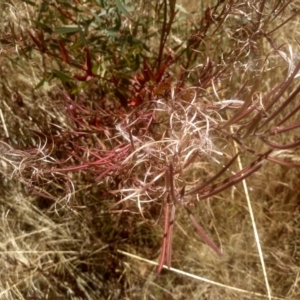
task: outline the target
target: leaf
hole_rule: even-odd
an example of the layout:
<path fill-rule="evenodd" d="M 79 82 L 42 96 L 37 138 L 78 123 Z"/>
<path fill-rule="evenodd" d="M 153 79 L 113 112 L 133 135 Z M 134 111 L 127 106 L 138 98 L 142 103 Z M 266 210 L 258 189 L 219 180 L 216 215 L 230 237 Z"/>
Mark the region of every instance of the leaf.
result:
<path fill-rule="evenodd" d="M 46 81 L 47 80 L 43 79 L 34 87 L 35 90 L 41 88 L 39 87 L 43 86 Z"/>
<path fill-rule="evenodd" d="M 85 48 L 86 52 L 86 71 L 88 75 L 93 76 L 94 76 L 93 72 L 92 71 L 92 64 L 90 51 L 88 47 Z"/>
<path fill-rule="evenodd" d="M 30 4 L 28 5 L 36 6 L 36 3 L 32 1 L 27 0 L 23 0 L 24 2 Z"/>
<path fill-rule="evenodd" d="M 62 42 L 63 41 L 57 40 L 59 46 L 63 61 L 67 63 L 70 63 L 70 59 L 67 51 Z"/>
<path fill-rule="evenodd" d="M 186 207 L 185 208 L 192 222 L 198 233 L 207 244 L 220 256 L 222 256 L 222 252 L 219 249 L 213 242 L 206 234 L 203 229 L 198 223 L 190 210 Z"/>
<path fill-rule="evenodd" d="M 300 139 L 299 139 L 295 142 L 288 144 L 280 144 L 273 142 L 270 141 L 266 139 L 262 138 L 262 139 L 265 143 L 273 148 L 278 149 L 283 149 L 283 150 L 295 148 L 299 146 L 300 144 Z"/>
<path fill-rule="evenodd" d="M 143 100 L 140 95 L 136 95 L 138 96 L 129 99 L 128 101 L 128 105 L 131 106 L 140 106 L 138 105 L 142 104 Z"/>
<path fill-rule="evenodd" d="M 74 33 L 80 32 L 80 27 L 78 25 L 74 24 L 75 25 L 67 25 L 62 27 L 58 27 L 55 29 L 55 33 L 59 34 L 63 34 Z"/>
<path fill-rule="evenodd" d="M 56 0 L 60 3 L 64 5 L 62 6 L 68 7 L 78 12 L 80 11 L 76 6 L 69 2 L 71 1 L 67 0 L 69 1 L 63 0 Z"/>
<path fill-rule="evenodd" d="M 117 11 L 117 15 L 115 19 L 115 26 L 113 27 L 108 28 L 106 31 L 107 35 L 110 36 L 115 36 L 120 29 L 122 24 L 121 21 L 121 19 L 119 14 Z"/>
<path fill-rule="evenodd" d="M 86 45 L 87 43 L 84 32 L 81 27 L 79 27 L 80 39 L 82 44 Z"/>
<path fill-rule="evenodd" d="M 46 33 L 52 34 L 52 30 L 51 27 L 50 27 L 42 22 L 41 22 L 37 20 L 31 20 L 32 22 L 36 24 L 36 26 L 42 29 L 44 30 L 42 31 L 48 32 Z"/>
<path fill-rule="evenodd" d="M 76 80 L 81 81 L 87 81 L 87 74 L 83 75 L 75 75 L 73 76 Z"/>
<path fill-rule="evenodd" d="M 154 90 L 154 95 L 163 95 L 165 92 L 170 90 L 170 83 L 166 82 L 162 82 L 158 84 L 158 85 Z"/>
<path fill-rule="evenodd" d="M 44 50 L 42 45 L 40 41 L 28 30 L 27 29 L 27 33 L 28 33 L 30 37 L 39 49 L 42 51 Z"/>
<path fill-rule="evenodd" d="M 186 195 L 190 195 L 195 193 L 199 193 L 203 188 L 207 186 L 219 177 L 225 172 L 227 171 L 237 158 L 239 154 L 238 152 L 220 171 L 209 179 L 203 183 L 196 187 L 191 189 L 187 192 L 186 191 Z"/>
<path fill-rule="evenodd" d="M 142 70 L 145 80 L 147 81 L 151 80 L 152 82 L 156 82 L 155 76 L 154 74 L 145 60 L 144 61 L 143 66 L 143 70 Z"/>
<path fill-rule="evenodd" d="M 157 83 L 160 82 L 167 68 L 172 60 L 172 58 L 170 54 L 164 63 L 155 74 L 155 79 Z"/>
<path fill-rule="evenodd" d="M 58 78 L 62 81 L 64 82 L 68 81 L 73 80 L 70 76 L 58 70 L 53 70 L 53 75 Z"/>
<path fill-rule="evenodd" d="M 98 15 L 94 12 L 92 12 L 93 15 L 95 19 L 97 24 L 92 23 L 91 26 L 95 26 L 95 28 L 98 24 L 99 25 L 101 26 L 101 22 L 102 24 L 101 20 Z"/>
<path fill-rule="evenodd" d="M 123 13 L 123 14 L 129 18 L 131 17 L 128 11 L 123 5 L 120 0 L 115 0 L 116 5 L 119 11 Z"/>
<path fill-rule="evenodd" d="M 137 73 L 135 76 L 136 81 L 141 85 L 144 85 L 146 81 L 145 80 L 145 79 L 142 75 Z"/>

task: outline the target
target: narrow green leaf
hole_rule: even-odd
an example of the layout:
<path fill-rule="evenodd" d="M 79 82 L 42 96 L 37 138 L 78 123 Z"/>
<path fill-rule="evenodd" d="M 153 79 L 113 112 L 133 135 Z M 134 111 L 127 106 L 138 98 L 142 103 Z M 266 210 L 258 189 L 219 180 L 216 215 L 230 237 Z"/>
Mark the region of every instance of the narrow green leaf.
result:
<path fill-rule="evenodd" d="M 121 2 L 120 0 L 115 0 L 116 5 L 119 11 L 123 13 L 123 14 L 129 18 L 130 18 L 130 15 L 128 11 Z"/>
<path fill-rule="evenodd" d="M 46 32 L 50 34 L 52 34 L 52 29 L 50 27 L 43 23 L 37 20 L 30 20 L 38 26 L 36 27 L 39 27 L 45 31 Z"/>
<path fill-rule="evenodd" d="M 42 86 L 43 86 L 46 80 L 44 79 L 43 79 L 33 88 L 36 90 L 40 88 Z"/>
<path fill-rule="evenodd" d="M 62 27 L 58 27 L 55 29 L 55 33 L 60 34 L 64 34 L 80 32 L 80 27 L 78 25 L 74 24 L 75 25 L 67 25 Z"/>
<path fill-rule="evenodd" d="M 69 2 L 71 1 L 61 0 L 56 0 L 60 3 L 64 5 L 62 6 L 68 7 L 74 9 L 78 10 L 77 9 L 76 6 L 73 5 Z"/>
<path fill-rule="evenodd" d="M 73 80 L 70 76 L 58 70 L 53 70 L 53 75 L 58 78 L 62 81 L 64 82 L 68 81 Z"/>
<path fill-rule="evenodd" d="M 24 2 L 29 4 L 33 6 L 36 6 L 36 3 L 32 1 L 28 0 L 23 0 Z"/>
<path fill-rule="evenodd" d="M 84 45 L 88 44 L 87 43 L 84 32 L 83 31 L 81 27 L 79 27 L 80 39 L 82 44 Z"/>

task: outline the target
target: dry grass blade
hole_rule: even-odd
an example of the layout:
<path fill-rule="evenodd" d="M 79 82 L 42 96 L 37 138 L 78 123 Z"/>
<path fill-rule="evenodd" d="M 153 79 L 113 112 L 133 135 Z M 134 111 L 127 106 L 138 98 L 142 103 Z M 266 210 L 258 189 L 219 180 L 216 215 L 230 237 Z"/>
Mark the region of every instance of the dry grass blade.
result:
<path fill-rule="evenodd" d="M 227 289 L 238 292 L 238 293 L 242 294 L 246 294 L 252 297 L 269 298 L 269 296 L 264 294 L 259 293 L 241 289 L 236 287 L 227 285 L 202 277 L 171 267 L 169 270 L 176 273 L 192 278 L 196 280 L 204 282 L 208 284 L 217 286 L 226 290 Z M 120 250 L 118 250 L 119 253 L 123 255 L 127 256 L 135 260 L 137 260 L 145 262 L 151 265 L 157 265 L 157 263 L 133 254 Z M 284 300 L 284 298 L 273 296 L 272 297 L 273 300 Z M 168 268 L 167 266 L 163 266 L 163 268 Z"/>
<path fill-rule="evenodd" d="M 259 255 L 263 273 L 265 281 L 268 298 L 270 300 L 272 300 L 271 289 L 270 287 L 266 269 L 263 253 L 261 246 L 257 228 L 255 220 L 254 213 L 252 207 L 248 189 L 247 184 L 245 178 L 242 182 L 247 202 L 247 204 L 253 228 L 255 240 L 257 247 Z M 240 159 L 238 157 L 238 161 L 240 169 L 241 171 L 243 168 L 242 163 Z"/>
<path fill-rule="evenodd" d="M 67 1 L 26 1 L 16 0 L 10 3 L 0 2 L 0 213 L 0 266 L 1 270 L 0 297 L 6 300 L 25 299 L 83 300 L 88 299 L 185 299 L 188 294 L 190 299 L 298 299 L 300 294 L 299 281 L 300 235 L 299 224 L 299 154 L 300 106 L 298 102 L 300 67 L 298 17 L 299 3 L 295 1 L 231 1 L 162 0 L 148 1 L 104 1 L 76 0 L 74 6 Z M 138 264 L 139 256 L 131 264 L 129 252 L 158 261 Z M 156 266 L 161 276 L 157 275 L 149 263 Z M 171 263 L 187 271 L 171 268 Z"/>

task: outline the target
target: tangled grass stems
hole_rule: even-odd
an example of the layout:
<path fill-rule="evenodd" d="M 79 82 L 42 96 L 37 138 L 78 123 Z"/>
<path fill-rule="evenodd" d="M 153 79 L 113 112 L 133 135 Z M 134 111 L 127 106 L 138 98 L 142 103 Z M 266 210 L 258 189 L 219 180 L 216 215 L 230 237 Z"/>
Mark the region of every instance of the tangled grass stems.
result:
<path fill-rule="evenodd" d="M 245 290 L 237 288 L 237 287 L 227 285 L 195 275 L 172 267 L 166 266 L 168 265 L 163 265 L 163 268 L 167 269 L 172 272 L 173 272 L 198 280 L 198 281 L 202 281 L 211 285 L 214 285 L 219 287 L 222 288 L 230 290 L 235 291 L 242 294 L 247 294 L 253 297 L 253 296 L 261 298 L 269 298 L 269 300 L 271 296 L 258 293 Z M 158 265 L 158 263 L 138 256 L 121 250 L 118 250 L 118 252 L 135 260 L 137 260 L 145 262 L 148 264 L 153 265 Z M 283 300 L 284 298 L 272 296 L 272 299 L 277 300 Z"/>

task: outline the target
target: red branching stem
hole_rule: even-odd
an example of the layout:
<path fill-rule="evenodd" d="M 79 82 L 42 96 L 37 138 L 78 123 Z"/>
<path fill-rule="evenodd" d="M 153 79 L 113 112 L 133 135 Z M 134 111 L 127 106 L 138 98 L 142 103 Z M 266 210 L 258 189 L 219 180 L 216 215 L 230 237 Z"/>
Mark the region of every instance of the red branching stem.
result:
<path fill-rule="evenodd" d="M 175 219 L 175 214 L 176 208 L 174 204 L 172 206 L 171 212 L 171 216 L 168 231 L 167 243 L 166 258 L 167 265 L 170 270 L 171 265 L 172 247 L 172 241 L 173 231 Z"/>
<path fill-rule="evenodd" d="M 165 258 L 167 246 L 167 242 L 169 225 L 169 204 L 166 204 L 165 209 L 165 217 L 164 230 L 163 243 L 162 250 L 159 262 L 158 267 L 157 273 L 159 274 L 161 271 L 163 267 L 164 261 L 165 263 Z"/>

